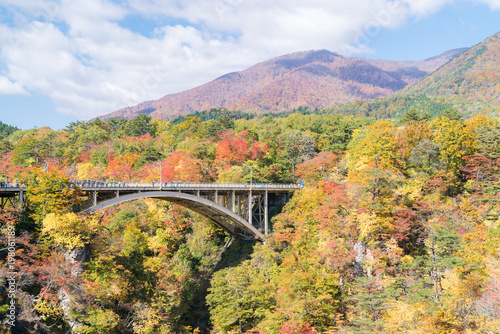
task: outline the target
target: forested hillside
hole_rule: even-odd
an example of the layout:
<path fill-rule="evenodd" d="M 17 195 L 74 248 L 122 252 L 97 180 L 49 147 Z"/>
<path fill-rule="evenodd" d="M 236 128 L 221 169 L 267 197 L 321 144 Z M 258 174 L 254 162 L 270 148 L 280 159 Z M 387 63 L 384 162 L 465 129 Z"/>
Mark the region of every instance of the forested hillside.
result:
<path fill-rule="evenodd" d="M 492 333 L 500 331 L 500 178 L 500 122 L 481 115 L 466 119 L 445 104 L 440 117 L 409 108 L 397 121 L 376 120 L 360 116 L 296 113 L 279 117 L 249 115 L 219 109 L 171 121 L 155 119 L 143 114 L 131 120 L 115 119 L 73 123 L 60 132 L 45 128 L 15 131 L 0 141 L 0 181 L 16 181 L 28 185 L 27 204 L 22 212 L 9 204 L 1 211 L 2 233 L 0 256 L 2 280 L 8 279 L 7 247 L 9 227 L 15 227 L 17 249 L 15 254 L 18 290 L 16 298 L 17 324 L 9 329 L 16 333 L 127 333 L 466 333 Z M 296 183 L 303 179 L 306 184 L 272 220 L 272 234 L 265 244 L 231 239 L 227 233 L 202 217 L 179 206 L 152 199 L 124 204 L 93 215 L 74 213 L 84 204 L 74 180 L 159 182 L 161 168 L 162 181 L 201 182 L 249 182 L 252 173 L 253 182 Z M 7 316 L 9 299 L 3 284 L 0 293 L 0 316 Z"/>
<path fill-rule="evenodd" d="M 415 82 L 434 71 L 465 49 L 455 49 L 424 61 L 396 61 L 347 57 L 325 50 L 318 50 L 298 52 L 277 57 L 255 65 L 245 70 L 226 74 L 210 82 L 186 91 L 167 95 L 157 100 L 144 102 L 134 106 L 129 106 L 100 117 L 104 119 L 115 117 L 133 118 L 140 114 L 144 113 L 156 118 L 164 119 L 212 108 L 225 108 L 259 113 L 291 111 L 296 108 L 303 107 L 318 109 L 352 101 L 371 99 L 390 96 L 404 87 Z"/>
<path fill-rule="evenodd" d="M 500 33 L 498 33 L 461 54 L 445 65 L 430 75 L 416 83 L 404 89 L 398 93 L 399 96 L 418 95 L 430 97 L 438 97 L 445 98 L 457 108 L 468 114 L 475 114 L 479 113 L 497 115 L 500 109 L 500 64 L 498 56 L 500 52 Z"/>

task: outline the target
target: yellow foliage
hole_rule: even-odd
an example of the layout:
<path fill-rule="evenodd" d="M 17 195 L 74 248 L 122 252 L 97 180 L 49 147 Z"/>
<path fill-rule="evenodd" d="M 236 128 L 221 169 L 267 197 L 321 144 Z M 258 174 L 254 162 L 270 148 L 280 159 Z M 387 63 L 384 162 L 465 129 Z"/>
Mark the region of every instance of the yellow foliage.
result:
<path fill-rule="evenodd" d="M 354 214 L 356 220 L 359 233 L 360 240 L 363 240 L 369 244 L 373 243 L 381 233 L 386 232 L 391 230 L 392 226 L 388 218 L 381 217 L 377 217 L 377 215 L 371 212 L 364 212 L 362 213 Z"/>
<path fill-rule="evenodd" d="M 157 118 L 153 118 L 150 123 L 151 123 L 151 125 L 155 127 L 157 134 L 161 135 L 162 134 L 168 133 L 172 126 L 172 124 L 170 121 L 166 120 L 159 119 Z"/>
<path fill-rule="evenodd" d="M 385 323 L 384 328 L 387 333 L 398 333 L 415 334 L 432 333 L 421 327 L 420 319 L 426 315 L 427 305 L 424 303 L 420 303 L 408 304 L 402 301 L 393 301 L 388 303 L 388 307 L 384 316 Z"/>
<path fill-rule="evenodd" d="M 154 252 L 158 252 L 163 249 L 172 246 L 173 240 L 169 233 L 164 229 L 159 228 L 161 229 L 157 229 L 155 235 L 147 239 L 148 244 L 148 248 Z M 170 250 L 167 254 L 171 255 L 171 254 Z"/>
<path fill-rule="evenodd" d="M 460 204 L 459 211 L 461 215 L 469 221 L 476 223 L 478 223 L 483 220 L 478 211 L 478 209 L 471 202 L 469 198 L 465 197 L 464 197 L 461 202 Z"/>
<path fill-rule="evenodd" d="M 134 305 L 135 310 L 135 320 L 132 325 L 134 333 L 141 334 L 147 334 L 154 333 L 159 326 L 162 322 L 163 318 L 159 310 L 148 305 L 140 303 L 138 303 Z"/>
<path fill-rule="evenodd" d="M 403 186 L 397 188 L 394 195 L 399 195 L 407 198 L 411 201 L 419 201 L 422 197 L 422 193 L 424 188 L 429 181 L 424 178 L 419 177 L 413 178 L 408 180 Z"/>
<path fill-rule="evenodd" d="M 63 311 L 62 308 L 52 301 L 48 301 L 44 299 L 40 299 L 35 302 L 35 303 L 34 307 L 37 312 L 44 321 L 50 318 L 54 318 L 56 319 L 63 315 Z"/>
<path fill-rule="evenodd" d="M 483 127 L 490 127 L 494 126 L 494 123 L 492 119 L 484 115 L 479 114 L 481 115 L 477 115 L 474 117 L 465 121 L 467 129 L 470 131 L 473 131 L 478 128 Z"/>
<path fill-rule="evenodd" d="M 473 154 L 476 148 L 476 134 L 469 129 L 463 126 L 460 122 L 443 117 L 439 117 L 431 122 L 430 127 L 434 130 L 433 137 L 434 143 L 440 146 L 440 157 L 452 171 L 457 171 L 462 162 L 461 159 L 465 156 Z"/>
<path fill-rule="evenodd" d="M 155 200 L 145 200 L 144 202 L 146 205 L 148 212 L 148 222 L 153 226 L 157 226 L 163 223 L 168 219 L 168 215 L 167 214 L 163 209 L 163 208 L 159 206 L 157 201 Z"/>
<path fill-rule="evenodd" d="M 372 213 L 368 213 L 364 212 L 362 213 L 357 215 L 358 228 L 360 233 L 360 238 L 367 240 L 378 230 L 378 225 L 376 221 L 377 217 Z"/>
<path fill-rule="evenodd" d="M 86 219 L 80 217 L 74 213 L 68 213 L 60 214 L 50 213 L 44 218 L 43 222 L 42 233 L 47 235 L 58 245 L 63 245 L 70 249 L 83 246 L 85 242 L 89 238 L 91 233 L 97 228 L 98 224 L 97 219 L 93 217 Z"/>
<path fill-rule="evenodd" d="M 95 179 L 99 178 L 99 177 L 102 173 L 102 168 L 95 166 L 92 163 L 89 162 L 85 163 L 81 163 L 77 164 L 77 180 Z"/>
<path fill-rule="evenodd" d="M 321 202 L 326 196 L 323 190 L 319 187 L 314 187 L 310 186 L 305 188 L 300 191 L 300 196 L 296 197 L 297 199 L 292 208 L 292 217 L 296 219 L 297 222 L 306 222 L 309 217 L 319 208 Z"/>
<path fill-rule="evenodd" d="M 240 166 L 234 166 L 227 168 L 223 168 L 221 167 L 218 171 L 217 183 L 231 183 L 240 180 L 243 175 L 243 168 Z"/>
<path fill-rule="evenodd" d="M 409 263 L 413 262 L 414 259 L 415 258 L 410 255 L 406 255 L 402 257 L 401 260 L 402 263 Z"/>
<path fill-rule="evenodd" d="M 395 151 L 396 144 L 395 135 L 396 129 L 394 125 L 387 121 L 381 121 L 367 127 L 363 132 L 356 132 L 353 139 L 354 145 L 350 151 L 352 162 L 356 163 L 358 159 L 364 156 L 369 160 L 372 161 L 376 160 L 379 168 L 394 168 L 396 155 Z"/>
<path fill-rule="evenodd" d="M 148 269 L 152 272 L 156 273 L 157 272 L 165 266 L 164 259 L 163 259 L 160 257 L 149 257 L 143 262 L 143 266 Z"/>

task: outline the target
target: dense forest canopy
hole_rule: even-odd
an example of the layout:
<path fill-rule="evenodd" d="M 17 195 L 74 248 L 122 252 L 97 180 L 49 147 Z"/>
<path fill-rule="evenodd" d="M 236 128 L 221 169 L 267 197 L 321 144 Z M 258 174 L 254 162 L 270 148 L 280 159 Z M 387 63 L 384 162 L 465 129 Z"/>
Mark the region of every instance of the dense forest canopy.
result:
<path fill-rule="evenodd" d="M 27 203 L 22 212 L 7 204 L 1 211 L 3 279 L 7 278 L 5 264 L 8 226 L 16 226 L 16 269 L 19 274 L 16 301 L 18 322 L 11 330 L 18 333 L 67 333 L 69 329 L 81 333 L 327 333 L 491 333 L 500 331 L 500 146 L 500 122 L 482 115 L 466 119 L 449 105 L 423 98 L 412 101 L 395 98 L 401 105 L 377 101 L 381 115 L 398 115 L 393 121 L 362 117 L 373 104 L 354 103 L 344 114 L 304 109 L 278 117 L 267 115 L 258 116 L 217 109 L 168 121 L 142 114 L 132 120 L 116 119 L 75 122 L 59 132 L 46 128 L 10 131 L 0 138 L 0 181 L 18 181 L 28 186 Z M 153 199 L 127 203 L 97 214 L 77 214 L 84 199 L 72 180 L 159 181 L 161 167 L 162 181 L 203 182 L 249 182 L 251 170 L 254 183 L 295 183 L 301 180 L 306 184 L 272 220 L 272 234 L 265 244 L 236 240 L 204 218 L 179 206 Z M 0 316 L 7 316 L 8 301 L 6 288 L 0 289 Z"/>
<path fill-rule="evenodd" d="M 19 129 L 16 127 L 5 124 L 4 123 L 0 121 L 0 140 L 2 140 L 9 136 L 11 134 Z"/>

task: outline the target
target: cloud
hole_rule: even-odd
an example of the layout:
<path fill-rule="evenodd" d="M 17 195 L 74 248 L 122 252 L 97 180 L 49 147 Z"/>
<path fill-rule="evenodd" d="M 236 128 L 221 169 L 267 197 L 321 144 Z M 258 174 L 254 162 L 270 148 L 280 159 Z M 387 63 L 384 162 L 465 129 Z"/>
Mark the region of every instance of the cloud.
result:
<path fill-rule="evenodd" d="M 312 49 L 327 49 L 347 54 L 370 52 L 370 40 L 386 29 L 395 29 L 403 25 L 411 18 L 423 18 L 436 12 L 452 0 L 359 0 L 355 1 L 333 0 L 274 0 L 160 0 L 87 0 L 83 6 L 81 2 L 69 0 L 54 1 L 44 0 L 0 0 L 0 4 L 12 13 L 10 21 L 0 25 L 0 65 L 0 94 L 17 94 L 35 92 L 49 97 L 60 113 L 86 119 L 171 93 L 191 88 L 231 71 L 239 70 L 269 58 L 294 51 Z M 123 25 L 122 20 L 134 15 L 161 24 L 149 35 L 139 33 Z M 500 8 L 499 0 L 482 0 L 494 8 Z"/>
<path fill-rule="evenodd" d="M 26 95 L 27 93 L 24 89 L 21 84 L 12 82 L 7 78 L 3 76 L 0 76 L 0 94 L 5 95 L 20 95 L 18 94 Z"/>
<path fill-rule="evenodd" d="M 482 3 L 487 5 L 491 8 L 495 10 L 500 10 L 500 0 L 477 0 L 477 2 Z"/>

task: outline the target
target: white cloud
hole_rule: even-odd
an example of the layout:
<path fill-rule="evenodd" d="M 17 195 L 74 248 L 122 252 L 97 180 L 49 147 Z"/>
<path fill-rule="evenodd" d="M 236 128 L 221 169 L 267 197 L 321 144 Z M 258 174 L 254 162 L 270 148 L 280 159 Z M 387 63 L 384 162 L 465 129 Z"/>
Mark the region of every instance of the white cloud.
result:
<path fill-rule="evenodd" d="M 491 8 L 495 10 L 500 10 L 500 0 L 477 0 L 477 2 L 487 4 Z"/>
<path fill-rule="evenodd" d="M 7 78 L 3 76 L 0 76 L 0 94 L 5 95 L 16 95 L 23 94 L 23 95 L 27 94 L 21 84 L 12 82 Z"/>
<path fill-rule="evenodd" d="M 230 71 L 239 70 L 269 58 L 290 52 L 309 49 L 325 49 L 345 53 L 369 52 L 370 40 L 384 29 L 394 29 L 404 24 L 411 18 L 421 18 L 436 12 L 450 0 L 313 0 L 306 2 L 302 0 L 165 0 L 130 0 L 126 1 L 88 0 L 84 3 L 71 0 L 52 1 L 46 0 L 0 0 L 0 5 L 13 12 L 12 22 L 0 25 L 1 64 L 5 64 L 5 70 L 0 70 L 0 94 L 17 94 L 35 92 L 50 97 L 59 112 L 85 119 L 196 86 Z M 148 20 L 167 22 L 148 37 L 119 25 L 121 20 L 136 15 Z M 474 0 L 486 2 L 493 8 L 500 8 L 500 0 Z"/>

